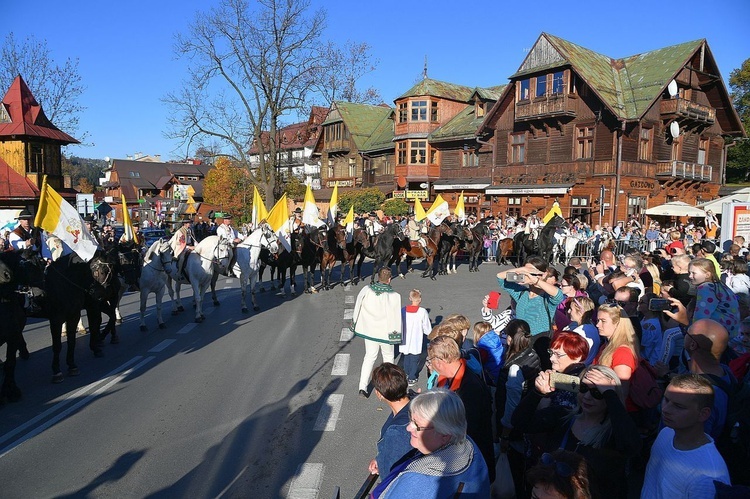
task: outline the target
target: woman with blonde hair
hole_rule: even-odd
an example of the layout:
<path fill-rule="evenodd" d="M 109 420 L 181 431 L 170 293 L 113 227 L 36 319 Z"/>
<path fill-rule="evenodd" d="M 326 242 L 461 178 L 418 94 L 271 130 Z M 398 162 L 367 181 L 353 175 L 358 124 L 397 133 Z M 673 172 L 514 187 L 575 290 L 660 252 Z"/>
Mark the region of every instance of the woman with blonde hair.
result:
<path fill-rule="evenodd" d="M 627 386 L 639 362 L 640 345 L 631 321 L 622 307 L 610 304 L 605 304 L 599 307 L 597 319 L 597 327 L 601 336 L 605 341 L 595 363 L 611 368 L 625 385 L 625 390 L 627 394 Z M 629 399 L 628 409 L 635 411 L 637 407 L 631 406 L 632 402 Z"/>
<path fill-rule="evenodd" d="M 691 323 L 704 318 L 715 320 L 727 329 L 731 339 L 737 336 L 740 330 L 740 311 L 737 296 L 729 287 L 721 282 L 717 274 L 714 262 L 706 258 L 696 258 L 689 263 L 688 274 L 691 284 L 696 288 L 696 296 L 688 306 L 688 313 L 691 318 Z"/>

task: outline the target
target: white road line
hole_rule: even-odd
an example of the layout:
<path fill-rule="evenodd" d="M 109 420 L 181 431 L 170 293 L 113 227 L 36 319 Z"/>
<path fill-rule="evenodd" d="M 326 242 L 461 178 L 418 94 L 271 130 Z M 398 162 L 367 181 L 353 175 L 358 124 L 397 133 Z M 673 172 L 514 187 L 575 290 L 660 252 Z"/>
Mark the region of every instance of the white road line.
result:
<path fill-rule="evenodd" d="M 243 468 L 229 484 L 216 496 L 216 499 L 220 499 L 227 491 L 229 491 L 233 484 L 241 477 L 244 472 L 248 469 L 249 465 L 248 465 Z"/>
<path fill-rule="evenodd" d="M 350 284 L 346 284 L 348 285 L 345 285 L 343 289 L 345 290 L 343 291 L 350 291 L 352 289 L 352 285 Z"/>
<path fill-rule="evenodd" d="M 353 313 L 354 309 L 345 309 L 343 319 L 345 320 L 349 320 L 353 319 Z"/>
<path fill-rule="evenodd" d="M 347 327 L 341 329 L 340 340 L 338 341 L 342 342 L 346 342 L 350 341 L 353 337 L 354 336 L 352 331 Z"/>
<path fill-rule="evenodd" d="M 149 350 L 148 349 L 148 353 L 158 353 L 162 351 L 172 344 L 177 340 L 173 339 L 166 339 L 161 342 Z"/>
<path fill-rule="evenodd" d="M 287 499 L 317 499 L 322 481 L 325 466 L 321 463 L 303 463 L 298 468 L 293 478 L 287 495 Z"/>
<path fill-rule="evenodd" d="M 343 376 L 347 375 L 350 359 L 350 354 L 341 353 L 335 355 L 334 360 L 331 376 Z"/>
<path fill-rule="evenodd" d="M 329 395 L 320 411 L 313 429 L 315 431 L 334 431 L 338 420 L 339 415 L 343 402 L 344 394 L 332 394 Z"/>
<path fill-rule="evenodd" d="M 31 439 L 57 423 L 79 408 L 85 406 L 100 394 L 106 391 L 112 386 L 121 381 L 130 374 L 155 359 L 155 357 L 151 356 L 145 358 L 138 364 L 114 377 L 108 382 L 90 394 L 79 400 L 77 402 L 17 440 L 0 450 L 0 459 L 27 440 Z"/>
<path fill-rule="evenodd" d="M 192 322 L 194 323 L 189 323 L 185 325 L 179 330 L 178 330 L 176 334 L 186 334 L 188 333 L 197 326 L 197 323 Z"/>
<path fill-rule="evenodd" d="M 10 439 L 49 416 L 66 405 L 82 396 L 103 382 L 108 378 L 122 371 L 143 358 L 142 356 L 137 356 L 127 362 L 109 373 L 103 378 L 84 387 L 62 398 L 60 402 L 11 431 L 0 437 L 0 442 L 4 442 Z"/>
<path fill-rule="evenodd" d="M 355 297 L 353 296 L 345 296 L 345 300 L 344 303 L 347 304 L 354 304 L 355 302 Z"/>
<path fill-rule="evenodd" d="M 226 284 L 223 289 L 230 289 L 234 286 L 229 285 L 231 284 Z"/>

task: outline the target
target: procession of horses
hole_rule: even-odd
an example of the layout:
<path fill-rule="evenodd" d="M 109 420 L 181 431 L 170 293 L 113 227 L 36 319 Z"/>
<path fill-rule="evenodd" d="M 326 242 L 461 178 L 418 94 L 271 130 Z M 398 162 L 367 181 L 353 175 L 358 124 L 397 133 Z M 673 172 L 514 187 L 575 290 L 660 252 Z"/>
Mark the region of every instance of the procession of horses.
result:
<path fill-rule="evenodd" d="M 372 261 L 371 283 L 380 267 L 395 265 L 396 275 L 402 278 L 414 271 L 413 262 L 420 259 L 424 262 L 423 279 L 457 272 L 456 259 L 460 255 L 467 259 L 470 273 L 477 271 L 491 230 L 484 221 L 472 226 L 446 220 L 429 228 L 423 239 L 427 247 L 410 239 L 399 223 L 388 224 L 380 234 L 369 236 L 364 228 L 356 228 L 349 234 L 342 225 L 303 228 L 290 234 L 291 251 L 284 248 L 278 236 L 265 222 L 235 246 L 230 241 L 214 235 L 204 238 L 191 249 L 180 247 L 178 230 L 171 238 L 154 241 L 143 255 L 133 243 L 121 242 L 99 251 L 86 263 L 74 253 L 62 255 L 60 241 L 52 235 L 46 239 L 53 258 L 49 263 L 34 251 L 0 253 L 0 312 L 3 318 L 0 339 L 7 347 L 0 403 L 18 401 L 22 395 L 15 379 L 16 357 L 29 358 L 22 332 L 29 317 L 48 319 L 52 340 L 52 383 L 62 383 L 65 377 L 60 364 L 63 332 L 67 337 L 66 365 L 68 377 L 80 374 L 75 360 L 76 330 L 80 329 L 81 311 L 85 309 L 88 320 L 89 346 L 95 357 L 103 357 L 103 344 L 106 337 L 113 343 L 120 342 L 117 327 L 122 321 L 118 303 L 129 288 L 140 292 L 140 331 L 149 331 L 145 319 L 149 295 L 154 294 L 156 324 L 159 329 L 167 328 L 161 312 L 165 292 L 170 296 L 172 316 L 184 311 L 180 296 L 181 286 L 192 287 L 195 322 L 204 322 L 204 296 L 210 287 L 213 306 L 220 305 L 215 289 L 220 275 L 239 277 L 241 293 L 241 312 L 249 313 L 246 301 L 248 290 L 254 311 L 260 310 L 256 298 L 256 289 L 265 290 L 261 281 L 266 268 L 271 269 L 271 287 L 285 294 L 287 271 L 292 296 L 297 295 L 296 270 L 302 268 L 304 293 L 331 289 L 335 264 L 339 263 L 339 286 L 347 282 L 355 285 L 363 280 L 362 267 L 366 258 Z M 540 254 L 551 260 L 557 229 L 565 226 L 565 220 L 555 216 L 535 238 L 529 234 L 517 234 L 513 241 L 512 256 L 519 261 L 530 254 Z M 497 264 L 506 263 L 509 253 L 498 252 Z M 319 272 L 319 281 L 314 280 L 316 268 Z M 105 324 L 102 315 L 109 317 Z"/>

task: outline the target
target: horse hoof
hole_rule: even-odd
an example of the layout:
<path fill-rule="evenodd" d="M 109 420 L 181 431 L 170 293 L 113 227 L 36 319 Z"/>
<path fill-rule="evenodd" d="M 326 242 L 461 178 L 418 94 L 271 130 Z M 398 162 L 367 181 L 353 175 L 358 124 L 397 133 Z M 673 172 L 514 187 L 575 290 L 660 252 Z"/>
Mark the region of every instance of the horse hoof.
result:
<path fill-rule="evenodd" d="M 76 367 L 72 367 L 74 368 L 69 368 L 68 372 L 68 376 L 76 376 L 80 375 L 80 370 Z M 103 352 L 99 351 L 99 355 L 96 355 L 97 352 L 95 352 L 95 356 L 99 357 L 103 356 Z"/>
<path fill-rule="evenodd" d="M 115 323 L 117 325 L 122 325 L 123 322 L 122 319 L 117 319 Z"/>
<path fill-rule="evenodd" d="M 434 276 L 433 276 L 430 278 L 434 281 L 435 281 L 438 279 Z"/>
<path fill-rule="evenodd" d="M 253 307 L 253 310 L 257 312 L 258 311 L 260 310 L 260 307 L 256 305 L 256 306 Z"/>
<path fill-rule="evenodd" d="M 242 307 L 241 312 L 244 313 L 248 313 L 249 311 L 250 310 L 246 307 Z"/>
<path fill-rule="evenodd" d="M 185 311 L 184 307 L 181 305 L 177 307 L 177 312 L 181 312 Z"/>
<path fill-rule="evenodd" d="M 141 325 L 140 328 L 139 328 L 141 332 L 147 332 L 148 330 L 147 326 L 143 325 Z"/>
<path fill-rule="evenodd" d="M 58 384 L 63 382 L 64 378 L 63 374 L 60 372 L 53 374 L 51 381 L 53 383 Z"/>
<path fill-rule="evenodd" d="M 110 344 L 119 344 L 120 342 L 119 336 L 117 336 L 113 335 L 110 341 Z"/>
<path fill-rule="evenodd" d="M 159 329 L 166 329 L 166 324 L 164 323 L 159 323 L 158 326 Z"/>
<path fill-rule="evenodd" d="M 217 307 L 220 306 L 220 302 L 218 300 L 214 300 L 213 302 L 213 306 Z"/>
<path fill-rule="evenodd" d="M 100 358 L 104 357 L 104 354 L 102 350 L 100 349 L 98 349 L 93 352 L 95 358 Z M 77 369 L 75 370 L 76 374 L 72 374 L 71 370 L 69 371 L 69 375 L 71 376 L 75 376 L 78 374 L 78 370 Z"/>

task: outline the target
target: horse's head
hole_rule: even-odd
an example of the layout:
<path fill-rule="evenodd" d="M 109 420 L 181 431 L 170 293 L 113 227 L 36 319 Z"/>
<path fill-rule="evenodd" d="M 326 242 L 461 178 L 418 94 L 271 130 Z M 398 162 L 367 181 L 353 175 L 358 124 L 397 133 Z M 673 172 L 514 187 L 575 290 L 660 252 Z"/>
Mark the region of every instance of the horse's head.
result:
<path fill-rule="evenodd" d="M 304 235 L 294 230 L 291 235 L 291 243 L 292 251 L 297 254 L 298 258 L 302 255 L 305 243 L 305 239 Z"/>
<path fill-rule="evenodd" d="M 267 248 L 273 254 L 279 253 L 279 240 L 278 236 L 271 228 L 268 224 L 262 224 L 261 227 L 263 237 L 261 239 L 261 246 Z"/>
<path fill-rule="evenodd" d="M 361 229 L 355 229 L 353 233 L 353 239 L 355 244 L 359 243 L 362 247 L 366 249 L 370 248 L 370 240 L 365 231 Z"/>
<path fill-rule="evenodd" d="M 4 284 L 8 284 L 12 282 L 14 275 L 12 270 L 9 265 L 7 265 L 4 261 L 0 260 L 0 285 Z"/>
<path fill-rule="evenodd" d="M 173 250 L 168 240 L 161 238 L 152 245 L 153 254 L 156 258 L 166 274 L 171 277 L 172 275 L 177 273 L 176 264 Z"/>
<path fill-rule="evenodd" d="M 328 232 L 332 234 L 337 247 L 342 250 L 345 250 L 347 245 L 347 237 L 346 230 L 340 225 L 337 224 Z"/>
<path fill-rule="evenodd" d="M 388 230 L 392 233 L 394 237 L 402 241 L 408 238 L 400 224 L 396 223 L 393 223 L 388 226 L 386 230 Z"/>
<path fill-rule="evenodd" d="M 92 276 L 97 283 L 104 288 L 109 287 L 113 282 L 116 274 L 115 267 L 115 263 L 104 253 L 99 250 L 90 261 L 89 266 L 91 270 Z"/>
<path fill-rule="evenodd" d="M 230 240 L 223 238 L 219 238 L 217 244 L 212 253 L 212 259 L 213 263 L 219 266 L 223 270 L 228 268 L 233 255 L 233 246 Z"/>
<path fill-rule="evenodd" d="M 315 246 L 324 250 L 325 251 L 329 251 L 327 234 L 323 231 L 322 231 L 314 227 L 308 235 L 311 243 Z"/>

